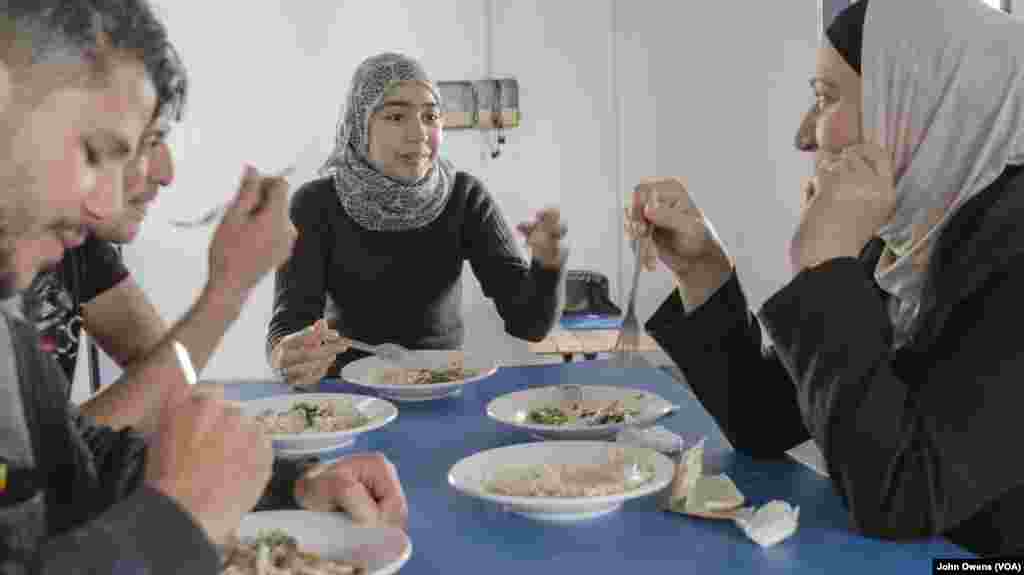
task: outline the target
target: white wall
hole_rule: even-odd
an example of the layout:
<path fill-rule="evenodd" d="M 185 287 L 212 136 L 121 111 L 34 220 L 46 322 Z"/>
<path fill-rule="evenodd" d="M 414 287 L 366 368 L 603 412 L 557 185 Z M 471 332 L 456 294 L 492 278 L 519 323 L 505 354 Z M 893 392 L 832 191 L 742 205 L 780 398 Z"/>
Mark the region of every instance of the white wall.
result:
<path fill-rule="evenodd" d="M 734 260 L 752 306 L 757 307 L 789 279 L 785 247 L 798 218 L 800 182 L 809 174 L 810 160 L 793 148 L 793 140 L 799 118 L 812 101 L 807 79 L 813 73 L 817 36 L 818 14 L 815 0 L 779 2 L 705 2 L 697 11 L 688 3 L 635 0 L 617 11 L 618 69 L 623 128 L 624 184 L 630 186 L 644 176 L 682 176 L 697 204 L 711 220 Z M 641 278 L 642 296 L 637 300 L 641 318 L 652 314 L 673 285 L 665 272 Z"/>
<path fill-rule="evenodd" d="M 523 125 L 511 131 L 501 157 L 491 161 L 483 134 L 453 131 L 446 139 L 447 154 L 462 168 L 483 178 L 513 224 L 548 203 L 560 204 L 570 220 L 571 267 L 602 270 L 611 277 L 613 298 L 630 263 L 623 263 L 620 210 L 627 192 L 641 175 L 682 174 L 730 246 L 755 305 L 785 281 L 784 242 L 794 222 L 799 181 L 807 166 L 789 146 L 798 114 L 810 100 L 805 78 L 812 70 L 817 20 L 816 0 L 775 3 L 668 3 L 652 0 L 569 2 L 470 0 L 407 2 L 399 0 L 353 0 L 334 2 L 156 0 L 190 70 L 193 86 L 186 122 L 172 137 L 178 164 L 177 182 L 158 200 L 138 241 L 126 250 L 127 263 L 169 321 L 184 313 L 204 283 L 209 232 L 173 230 L 166 221 L 195 214 L 230 197 L 245 161 L 270 171 L 298 161 L 295 184 L 309 179 L 329 151 L 343 93 L 354 67 L 366 56 L 384 50 L 403 51 L 420 58 L 438 80 L 478 79 L 489 73 L 519 78 Z M 232 327 L 204 375 L 214 377 L 267 375 L 262 344 L 271 304 L 272 279 L 260 284 L 240 320 Z M 529 360 L 525 343 L 503 336 L 500 321 L 470 273 L 466 276 L 467 347 L 507 359 Z M 647 316 L 670 289 L 667 275 L 662 272 L 642 279 L 641 313 Z M 116 375 L 108 365 L 105 380 Z"/>

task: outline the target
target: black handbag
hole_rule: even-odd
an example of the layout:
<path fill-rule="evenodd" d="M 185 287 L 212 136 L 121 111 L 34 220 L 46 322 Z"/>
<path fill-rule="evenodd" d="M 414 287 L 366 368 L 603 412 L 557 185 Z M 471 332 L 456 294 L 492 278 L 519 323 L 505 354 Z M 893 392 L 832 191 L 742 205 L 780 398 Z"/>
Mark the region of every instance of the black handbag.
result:
<path fill-rule="evenodd" d="M 593 315 L 616 316 L 622 315 L 621 309 L 612 302 L 609 295 L 609 281 L 606 276 L 598 272 L 583 270 L 571 270 L 567 273 L 566 296 L 566 303 L 563 315 L 567 316 L 582 315 Z"/>

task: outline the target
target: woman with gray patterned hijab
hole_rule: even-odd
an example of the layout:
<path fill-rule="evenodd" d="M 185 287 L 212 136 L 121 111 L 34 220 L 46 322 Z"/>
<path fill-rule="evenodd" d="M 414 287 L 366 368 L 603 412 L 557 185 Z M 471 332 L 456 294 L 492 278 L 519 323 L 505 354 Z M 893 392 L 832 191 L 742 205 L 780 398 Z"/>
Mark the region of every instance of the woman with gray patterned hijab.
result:
<path fill-rule="evenodd" d="M 280 377 L 297 386 L 314 384 L 326 375 L 337 375 L 342 365 L 365 355 L 355 350 L 337 353 L 345 342 L 335 342 L 341 335 L 373 344 L 396 343 L 412 349 L 459 349 L 464 339 L 461 292 L 464 263 L 469 262 L 487 297 L 494 301 L 508 335 L 534 341 L 543 339 L 556 321 L 562 305 L 566 251 L 561 242 L 567 231 L 557 207 L 539 211 L 534 220 L 517 226 L 531 252 L 531 262 L 521 256 L 512 231 L 483 183 L 440 156 L 444 121 L 441 93 L 418 62 L 401 54 L 385 53 L 369 58 L 356 68 L 337 130 L 336 145 L 320 172 L 323 177 L 303 185 L 292 198 L 291 215 L 299 234 L 291 259 L 277 273 L 274 307 L 267 340 L 270 365 Z"/>
<path fill-rule="evenodd" d="M 431 167 L 424 176 L 413 180 L 387 174 L 387 168 L 370 159 L 369 130 L 371 115 L 378 110 L 388 90 L 401 82 L 415 82 L 427 88 L 438 106 L 442 104 L 440 94 L 418 62 L 400 54 L 384 53 L 366 60 L 355 72 L 342 117 L 338 125 L 335 148 L 321 171 L 332 175 L 339 199 L 348 214 L 365 228 L 378 231 L 402 231 L 419 228 L 433 221 L 442 212 L 454 180 L 454 169 L 451 163 L 439 157 L 437 145 L 430 150 Z"/>

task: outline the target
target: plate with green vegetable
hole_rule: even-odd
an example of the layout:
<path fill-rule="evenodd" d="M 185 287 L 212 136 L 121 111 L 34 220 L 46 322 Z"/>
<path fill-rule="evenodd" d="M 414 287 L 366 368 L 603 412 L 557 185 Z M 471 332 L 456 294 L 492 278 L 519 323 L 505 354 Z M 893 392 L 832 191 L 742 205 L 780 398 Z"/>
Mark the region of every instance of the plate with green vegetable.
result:
<path fill-rule="evenodd" d="M 243 517 L 237 533 L 220 547 L 222 574 L 249 573 L 311 573 L 365 575 L 391 575 L 399 571 L 412 555 L 412 542 L 402 530 L 395 527 L 357 525 L 343 514 L 300 510 L 281 510 L 250 513 Z"/>
<path fill-rule="evenodd" d="M 487 415 L 498 422 L 529 431 L 534 435 L 546 439 L 610 439 L 625 427 L 646 427 L 679 408 L 655 393 L 628 387 L 589 385 L 574 386 L 551 386 L 528 389 L 503 395 L 491 401 L 487 406 Z"/>
<path fill-rule="evenodd" d="M 347 364 L 341 371 L 341 378 L 353 384 L 371 389 L 382 396 L 395 401 L 430 401 L 458 395 L 465 385 L 480 381 L 495 374 L 499 367 L 495 361 L 457 350 L 417 350 L 417 355 L 427 363 L 424 367 L 415 369 L 399 366 L 375 356 L 366 357 Z"/>
<path fill-rule="evenodd" d="M 376 397 L 351 394 L 327 393 L 309 393 L 277 396 L 242 402 L 244 413 L 254 419 L 271 439 L 276 455 L 286 457 L 312 455 L 337 449 L 351 444 L 358 435 L 383 427 L 397 417 L 398 409 L 394 404 Z"/>

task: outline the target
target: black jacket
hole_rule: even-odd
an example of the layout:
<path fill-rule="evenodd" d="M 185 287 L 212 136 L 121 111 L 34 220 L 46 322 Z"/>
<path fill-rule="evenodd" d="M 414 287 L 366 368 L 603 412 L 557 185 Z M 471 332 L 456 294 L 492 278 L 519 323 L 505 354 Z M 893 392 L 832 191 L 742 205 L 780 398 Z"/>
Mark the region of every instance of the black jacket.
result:
<path fill-rule="evenodd" d="M 897 539 L 943 534 L 978 554 L 1024 553 L 1024 461 L 1013 447 L 1024 422 L 1024 341 L 1017 332 L 1024 323 L 1024 211 L 1024 170 L 1014 167 L 957 211 L 937 241 L 924 291 L 919 331 L 908 346 L 892 352 L 892 331 L 884 294 L 872 277 L 881 249 L 880 239 L 869 243 L 859 259 L 839 258 L 802 272 L 765 303 L 759 315 L 773 345 L 763 345 L 757 316 L 750 312 L 735 274 L 710 300 L 687 316 L 675 291 L 647 323 L 647 329 L 679 366 L 698 397 L 736 448 L 755 456 L 775 456 L 811 437 L 823 449 L 832 483 L 848 507 L 854 528 L 868 535 Z"/>
<path fill-rule="evenodd" d="M 145 440 L 129 430 L 119 431 L 95 425 L 67 402 L 65 377 L 51 355 L 40 350 L 36 333 L 32 325 L 11 319 L 10 327 L 26 424 L 29 429 L 36 468 L 33 474 L 43 501 L 46 528 L 36 542 L 21 542 L 15 558 L 4 543 L 33 532 L 39 533 L 32 512 L 25 512 L 25 506 L 0 506 L 0 570 L 13 569 L 17 572 L 68 575 L 82 573 L 183 573 L 216 575 L 220 571 L 218 553 L 184 507 L 142 483 L 146 452 Z M 275 462 L 275 477 L 257 508 L 295 507 L 291 492 L 296 476 L 310 461 L 295 463 Z"/>

